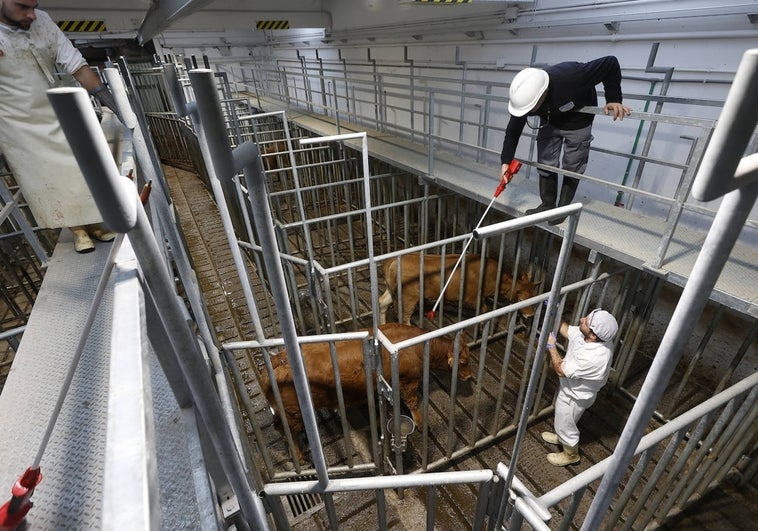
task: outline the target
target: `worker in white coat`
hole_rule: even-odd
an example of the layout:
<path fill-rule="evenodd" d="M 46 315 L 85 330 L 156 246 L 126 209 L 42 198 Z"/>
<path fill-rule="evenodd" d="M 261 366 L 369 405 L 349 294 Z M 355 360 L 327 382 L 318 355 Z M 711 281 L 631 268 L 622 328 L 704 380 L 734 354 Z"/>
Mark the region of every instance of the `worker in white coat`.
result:
<path fill-rule="evenodd" d="M 559 377 L 559 387 L 555 403 L 554 433 L 544 431 L 541 436 L 546 442 L 562 446 L 563 452 L 548 454 L 547 458 L 550 463 L 556 466 L 564 466 L 580 462 L 579 443 L 580 435 L 577 424 L 583 412 L 595 402 L 597 394 L 607 381 L 610 372 L 613 353 L 614 339 L 618 330 L 618 324 L 613 315 L 604 310 L 597 308 L 581 319 L 579 326 L 569 326 L 566 322 L 562 322 L 559 328 L 559 334 L 568 340 L 565 357 L 561 357 L 556 347 L 556 336 L 551 332 L 547 345 L 551 365 Z"/>
<path fill-rule="evenodd" d="M 37 0 L 0 0 L 0 148 L 39 226 L 46 228 L 70 227 L 73 233 L 77 252 L 91 252 L 95 246 L 90 236 L 103 241 L 112 241 L 116 235 L 103 226 L 101 217 L 46 94 L 47 89 L 61 84 L 56 75 L 56 67 L 69 74 L 105 106 L 115 109 L 112 95 L 83 57 L 46 13 L 36 9 Z"/>

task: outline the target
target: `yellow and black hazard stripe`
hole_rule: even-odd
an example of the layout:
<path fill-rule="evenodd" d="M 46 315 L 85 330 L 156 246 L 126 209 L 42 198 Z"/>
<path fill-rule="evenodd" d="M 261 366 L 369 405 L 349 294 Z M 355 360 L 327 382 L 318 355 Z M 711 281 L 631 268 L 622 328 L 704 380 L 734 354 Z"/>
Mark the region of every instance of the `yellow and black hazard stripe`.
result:
<path fill-rule="evenodd" d="M 99 20 L 97 21 L 58 21 L 57 24 L 60 29 L 65 32 L 101 32 L 106 31 L 105 21 Z"/>
<path fill-rule="evenodd" d="M 256 22 L 256 29 L 261 30 L 281 30 L 290 29 L 289 20 L 262 20 Z"/>

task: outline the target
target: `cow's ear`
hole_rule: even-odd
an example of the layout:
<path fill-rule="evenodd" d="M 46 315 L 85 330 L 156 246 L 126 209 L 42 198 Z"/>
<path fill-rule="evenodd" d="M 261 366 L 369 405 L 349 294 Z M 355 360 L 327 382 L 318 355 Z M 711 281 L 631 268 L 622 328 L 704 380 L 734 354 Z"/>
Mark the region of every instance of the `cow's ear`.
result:
<path fill-rule="evenodd" d="M 449 356 L 448 359 L 448 364 L 450 369 L 452 370 L 453 366 L 453 357 Z"/>

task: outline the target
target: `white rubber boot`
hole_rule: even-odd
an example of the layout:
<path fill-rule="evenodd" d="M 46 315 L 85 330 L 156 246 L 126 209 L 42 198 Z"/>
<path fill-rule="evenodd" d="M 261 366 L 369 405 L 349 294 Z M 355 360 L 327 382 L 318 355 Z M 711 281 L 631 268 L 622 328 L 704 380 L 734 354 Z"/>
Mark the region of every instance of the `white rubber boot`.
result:
<path fill-rule="evenodd" d="M 86 229 L 83 226 L 69 227 L 74 236 L 74 245 L 77 253 L 87 253 L 94 250 L 95 246 Z"/>
<path fill-rule="evenodd" d="M 550 432 L 542 432 L 541 434 L 541 438 L 546 442 L 552 444 L 559 445 L 561 444 L 558 438 L 557 434 Z"/>
<path fill-rule="evenodd" d="M 557 453 L 551 453 L 547 455 L 547 459 L 553 466 L 565 466 L 578 463 L 580 460 L 578 444 L 574 446 L 563 445 L 563 452 Z"/>
<path fill-rule="evenodd" d="M 102 242 L 109 242 L 114 240 L 116 236 L 116 232 L 109 231 L 101 224 L 92 224 L 86 226 L 87 230 L 91 236 Z"/>

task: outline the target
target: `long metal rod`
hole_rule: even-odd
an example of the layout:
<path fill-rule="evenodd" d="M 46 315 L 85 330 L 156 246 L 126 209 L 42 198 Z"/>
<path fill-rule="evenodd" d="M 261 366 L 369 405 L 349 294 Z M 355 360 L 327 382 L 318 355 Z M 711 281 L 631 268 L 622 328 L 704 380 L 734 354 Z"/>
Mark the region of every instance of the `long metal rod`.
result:
<path fill-rule="evenodd" d="M 560 295 L 560 291 L 568 264 L 578 223 L 578 216 L 582 204 L 575 204 L 563 207 L 554 210 L 574 209 L 568 220 L 568 225 L 561 245 L 551 289 L 547 304 L 552 311 L 545 311 L 542 324 L 542 333 L 539 338 L 519 420 L 510 463 L 504 483 L 505 489 L 510 489 L 514 477 L 522 443 L 525 437 L 529 418 L 532 409 L 541 371 L 543 367 L 548 336 L 547 331 L 556 328 L 554 322 Z M 534 214 L 538 216 L 542 214 Z M 532 216 L 524 216 L 528 218 Z"/>
<path fill-rule="evenodd" d="M 269 529 L 261 499 L 253 494 L 244 471 L 244 466 L 238 453 L 220 401 L 204 363 L 195 338 L 172 290 L 173 282 L 165 269 L 161 255 L 133 183 L 119 174 L 86 92 L 79 88 L 49 89 L 48 96 L 100 211 L 107 225 L 118 232 L 130 234 L 130 240 L 143 272 L 146 284 L 153 296 L 167 334 L 180 356 L 166 357 L 169 362 L 178 361 L 180 365 L 173 370 L 184 375 L 192 392 L 194 403 L 204 422 L 225 473 L 233 487 L 243 514 L 252 528 L 264 530 Z"/>
<path fill-rule="evenodd" d="M 583 530 L 596 529 L 601 523 L 647 425 L 673 373 L 685 347 L 683 339 L 689 335 L 692 323 L 697 321 L 704 308 L 758 196 L 758 182 L 754 179 L 741 188 L 737 188 L 725 195 L 664 336 L 614 452 L 610 459 L 610 467 L 599 487 L 582 527 Z M 724 190 L 724 174 L 732 187 L 740 185 L 740 181 L 732 178 L 740 164 L 740 160 L 758 118 L 758 49 L 746 52 L 724 107 L 724 119 L 718 123 L 711 143 L 705 153 L 704 161 L 719 160 L 721 165 L 701 164 L 694 191 L 702 200 Z M 727 147 L 725 141 L 732 138 L 733 143 Z"/>
<path fill-rule="evenodd" d="M 246 154 L 239 155 L 240 162 L 244 162 L 243 171 L 253 217 L 258 230 L 261 246 L 268 251 L 263 256 L 276 309 L 279 319 L 298 401 L 302 412 L 306 435 L 310 446 L 311 456 L 319 478 L 319 483 L 325 486 L 329 483 L 327 467 L 320 438 L 312 399 L 309 389 L 307 376 L 289 302 L 282 263 L 278 255 L 278 248 L 266 192 L 265 174 L 257 145 L 247 142 L 236 149 L 243 150 Z M 270 365 L 267 356 L 264 361 Z"/>
<path fill-rule="evenodd" d="M 492 470 L 474 470 L 470 471 L 450 471 L 434 473 L 398 475 L 388 476 L 376 476 L 344 479 L 336 478 L 331 479 L 328 486 L 322 490 L 318 480 L 267 484 L 261 493 L 261 496 L 286 496 L 290 495 L 328 492 L 332 493 L 365 490 L 408 488 L 413 488 L 457 484 L 482 483 L 489 481 L 493 478 L 494 474 Z"/>
<path fill-rule="evenodd" d="M 203 155 L 206 162 L 207 172 L 235 265 L 239 273 L 239 278 L 244 295 L 258 337 L 266 337 L 259 319 L 255 318 L 258 314 L 252 288 L 242 255 L 237 243 L 232 220 L 226 201 L 221 181 L 232 181 L 234 174 L 235 161 L 230 147 L 221 115 L 220 104 L 212 71 L 208 70 L 195 70 L 189 73 L 196 99 L 195 105 L 184 104 L 188 110 L 193 109 L 191 115 L 194 121 L 199 122 L 197 133 Z M 173 70 L 168 68 L 164 71 L 168 74 Z"/>
<path fill-rule="evenodd" d="M 115 258 L 121 246 L 123 239 L 123 235 L 119 234 L 110 249 L 105 266 L 98 283 L 84 323 L 80 331 L 80 335 L 65 378 L 62 384 L 52 413 L 31 468 L 38 468 L 60 413 L 88 339 L 92 325 L 96 317 L 112 272 L 115 264 Z"/>

